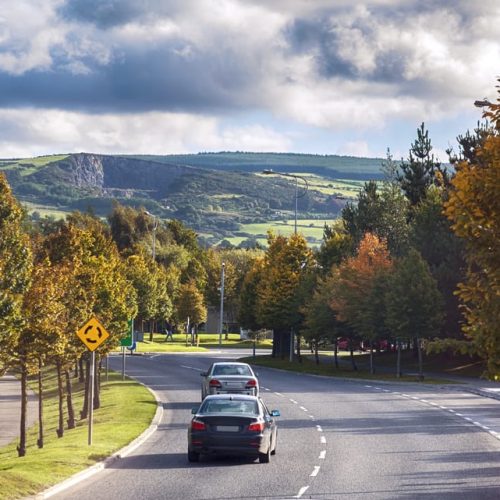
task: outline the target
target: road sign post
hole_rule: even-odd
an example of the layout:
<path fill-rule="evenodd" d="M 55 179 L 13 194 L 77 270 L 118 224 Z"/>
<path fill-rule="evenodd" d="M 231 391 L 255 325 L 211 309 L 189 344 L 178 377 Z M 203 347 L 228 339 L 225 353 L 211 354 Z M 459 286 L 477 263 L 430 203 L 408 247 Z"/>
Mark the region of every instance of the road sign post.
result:
<path fill-rule="evenodd" d="M 92 445 L 93 420 L 94 388 L 95 356 L 95 351 L 109 336 L 109 334 L 99 321 L 94 316 L 77 331 L 77 336 L 91 352 L 91 358 L 89 378 L 89 387 L 88 402 L 89 406 L 88 425 L 88 446 Z"/>

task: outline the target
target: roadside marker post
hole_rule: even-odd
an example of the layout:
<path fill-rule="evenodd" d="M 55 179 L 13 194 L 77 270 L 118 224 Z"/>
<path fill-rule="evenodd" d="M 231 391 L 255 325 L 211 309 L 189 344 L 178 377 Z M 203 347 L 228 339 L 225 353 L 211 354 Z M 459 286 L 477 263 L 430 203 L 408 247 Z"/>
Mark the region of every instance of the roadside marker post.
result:
<path fill-rule="evenodd" d="M 92 445 L 93 417 L 94 384 L 95 360 L 95 351 L 110 335 L 94 315 L 77 332 L 78 338 L 84 343 L 91 353 L 91 358 L 89 378 L 89 384 L 88 407 L 89 411 L 88 420 L 88 446 Z"/>
<path fill-rule="evenodd" d="M 121 339 L 120 343 L 122 351 L 122 380 L 126 379 L 125 378 L 125 363 L 126 347 L 133 347 L 134 343 L 134 320 L 128 320 L 128 333 L 125 338 Z"/>

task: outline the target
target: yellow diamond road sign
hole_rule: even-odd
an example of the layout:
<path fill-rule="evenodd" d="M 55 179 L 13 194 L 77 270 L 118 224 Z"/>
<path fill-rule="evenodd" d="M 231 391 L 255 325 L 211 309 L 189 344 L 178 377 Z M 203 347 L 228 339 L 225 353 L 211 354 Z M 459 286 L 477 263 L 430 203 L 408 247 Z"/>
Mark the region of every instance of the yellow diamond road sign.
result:
<path fill-rule="evenodd" d="M 90 351 L 94 351 L 98 347 L 109 337 L 109 334 L 101 324 L 95 317 L 92 317 L 85 325 L 78 330 L 77 335 L 80 339 L 87 347 Z"/>

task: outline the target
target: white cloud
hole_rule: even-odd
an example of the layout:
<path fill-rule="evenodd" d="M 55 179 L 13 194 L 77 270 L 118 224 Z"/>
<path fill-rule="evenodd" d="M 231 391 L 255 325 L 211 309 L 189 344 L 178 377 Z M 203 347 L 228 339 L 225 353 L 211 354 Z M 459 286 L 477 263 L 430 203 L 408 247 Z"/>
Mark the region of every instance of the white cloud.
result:
<path fill-rule="evenodd" d="M 12 109 L 0 111 L 0 149 L 2 157 L 18 157 L 42 155 L 56 152 L 63 153 L 76 152 L 158 154 L 229 150 L 266 151 L 287 151 L 291 147 L 288 138 L 273 130 L 260 125 L 252 125 L 244 127 L 221 127 L 219 121 L 211 117 L 178 113 L 162 113 L 156 112 L 118 115 L 108 114 L 97 115 L 56 110 Z"/>

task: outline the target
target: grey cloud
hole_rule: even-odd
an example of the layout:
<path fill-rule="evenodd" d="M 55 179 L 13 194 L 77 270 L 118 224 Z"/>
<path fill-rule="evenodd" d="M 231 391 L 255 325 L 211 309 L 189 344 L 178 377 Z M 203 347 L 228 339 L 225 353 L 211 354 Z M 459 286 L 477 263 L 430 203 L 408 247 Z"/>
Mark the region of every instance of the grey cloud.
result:
<path fill-rule="evenodd" d="M 443 38 L 448 37 L 451 52 L 461 50 L 453 46 L 454 40 L 459 39 L 464 46 L 476 41 L 477 32 L 472 33 L 471 27 L 484 16 L 495 13 L 500 18 L 498 3 L 487 2 L 476 9 L 471 8 L 470 2 L 461 2 L 454 0 L 435 1 L 425 0 L 423 1 L 401 3 L 397 6 L 384 4 L 372 5 L 368 2 L 367 10 L 358 10 L 344 6 L 326 9 L 309 16 L 295 19 L 288 26 L 286 36 L 292 52 L 313 55 L 318 76 L 322 78 L 337 78 L 349 80 L 367 80 L 380 83 L 398 84 L 400 93 L 424 93 L 437 88 L 431 81 L 426 82 L 417 77 L 413 82 L 406 75 L 406 71 L 413 63 L 416 49 L 408 43 L 402 44 L 396 33 L 410 34 L 423 28 L 435 29 Z M 360 56 L 360 51 L 354 35 L 358 36 L 375 64 L 368 68 L 359 66 L 355 56 Z M 436 26 L 418 26 L 418 22 L 423 18 L 436 21 Z M 454 23 L 451 27 L 442 23 L 446 12 Z M 388 28 L 392 29 L 393 40 L 388 39 Z M 352 33 L 353 37 L 346 36 L 346 33 Z"/>
<path fill-rule="evenodd" d="M 175 46 L 163 46 L 152 49 L 133 49 L 115 58 L 107 65 L 98 65 L 91 60 L 84 61 L 89 68 L 88 74 L 73 74 L 66 70 L 68 60 L 63 56 L 55 62 L 55 67 L 51 72 L 33 71 L 17 76 L 0 72 L 0 107 L 52 107 L 65 109 L 120 112 L 162 110 L 204 111 L 225 108 L 235 108 L 245 104 L 239 93 L 253 82 L 246 68 L 241 66 L 235 56 L 212 58 L 206 54 L 195 51 L 188 60 L 175 53 Z"/>
<path fill-rule="evenodd" d="M 110 28 L 151 17 L 163 16 L 167 16 L 178 11 L 182 2 L 171 0 L 67 0 L 67 2 L 60 7 L 59 14 L 62 18 L 73 21 L 91 23 L 102 29 Z"/>

